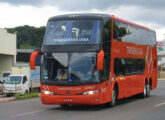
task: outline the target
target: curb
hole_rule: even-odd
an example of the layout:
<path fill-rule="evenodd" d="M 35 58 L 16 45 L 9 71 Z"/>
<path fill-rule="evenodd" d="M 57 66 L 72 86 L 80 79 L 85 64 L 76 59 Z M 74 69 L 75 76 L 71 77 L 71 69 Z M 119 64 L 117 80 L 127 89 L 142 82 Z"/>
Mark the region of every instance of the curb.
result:
<path fill-rule="evenodd" d="M 0 95 L 0 103 L 3 103 L 16 100 L 16 98 L 15 97 L 3 98 L 4 97 L 1 98 L 2 95 Z M 40 95 L 42 94 L 38 93 L 38 97 L 42 96 Z"/>
<path fill-rule="evenodd" d="M 165 78 L 158 78 L 160 79 L 156 79 L 159 81 L 165 81 Z"/>
<path fill-rule="evenodd" d="M 0 98 L 0 103 L 8 102 L 11 101 L 15 100 L 15 97 L 11 97 L 9 98 Z"/>

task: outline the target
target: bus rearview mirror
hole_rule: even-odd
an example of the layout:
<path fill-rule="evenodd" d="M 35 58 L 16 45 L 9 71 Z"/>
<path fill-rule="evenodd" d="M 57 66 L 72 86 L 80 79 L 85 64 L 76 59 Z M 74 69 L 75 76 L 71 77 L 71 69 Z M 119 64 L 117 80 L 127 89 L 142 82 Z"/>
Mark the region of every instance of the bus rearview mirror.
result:
<path fill-rule="evenodd" d="M 36 57 L 40 55 L 41 53 L 41 51 L 39 50 L 34 52 L 33 52 L 30 57 L 30 67 L 33 71 L 35 69 L 36 63 Z"/>
<path fill-rule="evenodd" d="M 103 70 L 104 64 L 104 51 L 102 50 L 98 53 L 97 58 L 97 70 Z"/>

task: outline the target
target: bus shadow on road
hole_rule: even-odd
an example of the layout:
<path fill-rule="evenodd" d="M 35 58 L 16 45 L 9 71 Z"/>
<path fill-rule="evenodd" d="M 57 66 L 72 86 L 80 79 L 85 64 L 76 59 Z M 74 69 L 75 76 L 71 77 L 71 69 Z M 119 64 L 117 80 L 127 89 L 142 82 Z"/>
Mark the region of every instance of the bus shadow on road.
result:
<path fill-rule="evenodd" d="M 128 98 L 127 98 L 119 100 L 118 101 L 116 105 L 117 106 L 128 105 L 126 104 L 135 103 L 137 101 L 141 101 L 147 99 L 155 97 L 155 95 L 150 95 L 150 97 L 144 98 L 140 97 L 142 96 L 136 95 Z"/>
<path fill-rule="evenodd" d="M 113 110 L 114 108 L 117 109 L 122 106 L 128 107 L 127 106 L 127 105 L 134 102 L 143 100 L 148 99 L 148 98 L 145 98 L 145 99 L 138 96 L 133 96 L 133 97 L 122 99 L 117 101 L 117 102 L 116 106 L 112 108 L 113 107 L 106 107 L 106 105 L 70 105 L 66 107 L 62 107 L 60 106 L 49 109 L 51 111 L 57 111 L 55 110 L 63 111 L 67 111 L 65 110 L 70 111 L 97 111 L 102 110 L 111 109 Z M 149 98 L 152 98 L 156 96 L 153 95 L 152 94 Z"/>
<path fill-rule="evenodd" d="M 58 107 L 50 109 L 48 110 L 59 110 L 66 111 L 64 110 L 73 111 L 98 111 L 106 108 L 105 107 L 104 105 L 70 105 L 66 107 L 64 107 L 58 106 Z"/>

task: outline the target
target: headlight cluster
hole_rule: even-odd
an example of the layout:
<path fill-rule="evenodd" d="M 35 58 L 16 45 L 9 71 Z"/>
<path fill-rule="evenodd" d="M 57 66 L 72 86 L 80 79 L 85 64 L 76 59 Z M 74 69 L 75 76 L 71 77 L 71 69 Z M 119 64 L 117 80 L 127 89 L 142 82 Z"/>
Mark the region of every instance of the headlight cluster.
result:
<path fill-rule="evenodd" d="M 54 95 L 54 93 L 49 91 L 42 90 L 41 93 L 42 93 L 46 95 Z"/>
<path fill-rule="evenodd" d="M 90 95 L 99 93 L 99 90 L 94 90 L 92 91 L 87 91 L 80 94 L 78 95 Z M 53 92 L 49 91 L 41 90 L 41 93 L 47 95 L 60 95 Z"/>
<path fill-rule="evenodd" d="M 90 95 L 99 93 L 99 90 L 94 90 L 92 91 L 88 91 L 83 93 L 83 95 Z"/>

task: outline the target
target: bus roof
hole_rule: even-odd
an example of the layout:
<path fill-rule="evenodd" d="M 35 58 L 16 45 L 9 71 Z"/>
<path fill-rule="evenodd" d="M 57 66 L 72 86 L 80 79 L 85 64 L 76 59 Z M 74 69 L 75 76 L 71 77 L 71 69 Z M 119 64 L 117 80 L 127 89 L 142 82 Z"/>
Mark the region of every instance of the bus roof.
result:
<path fill-rule="evenodd" d="M 106 14 L 101 14 L 97 13 L 99 14 L 95 13 L 81 13 L 79 14 L 68 14 L 55 16 L 50 18 L 49 21 L 55 20 L 68 19 L 103 19 L 101 18 L 105 17 L 109 18 L 110 16 Z"/>
<path fill-rule="evenodd" d="M 132 25 L 146 30 L 152 31 L 154 30 L 149 29 L 149 28 L 142 25 L 137 24 L 123 19 L 119 18 L 114 15 L 110 15 L 110 18 L 115 20 L 119 21 Z"/>
<path fill-rule="evenodd" d="M 66 20 L 73 19 L 85 19 L 83 20 L 87 19 L 91 20 L 89 19 L 97 19 L 110 18 L 114 20 L 120 21 L 134 26 L 144 29 L 149 31 L 153 31 L 154 33 L 154 30 L 152 30 L 142 25 L 137 24 L 123 19 L 117 17 L 113 15 L 104 14 L 94 13 L 82 13 L 78 14 L 67 14 L 55 16 L 51 17 L 48 21 L 58 20 L 62 20 L 62 19 Z"/>

